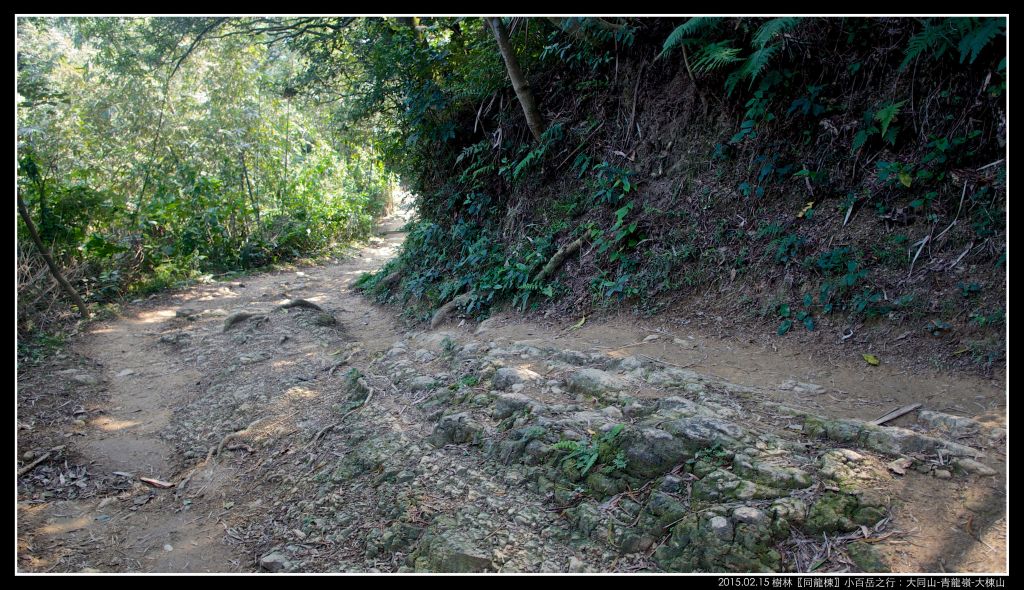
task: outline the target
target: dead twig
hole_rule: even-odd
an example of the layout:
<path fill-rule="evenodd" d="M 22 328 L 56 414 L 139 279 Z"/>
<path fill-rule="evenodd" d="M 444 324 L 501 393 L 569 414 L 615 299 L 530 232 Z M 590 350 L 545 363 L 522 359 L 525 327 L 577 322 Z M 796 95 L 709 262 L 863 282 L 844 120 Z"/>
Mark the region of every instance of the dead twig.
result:
<path fill-rule="evenodd" d="M 51 449 L 38 458 L 33 461 L 29 464 L 23 467 L 18 469 L 18 478 L 28 473 L 42 463 L 50 459 L 52 455 L 59 452 L 64 449 L 64 446 L 59 446 Z"/>

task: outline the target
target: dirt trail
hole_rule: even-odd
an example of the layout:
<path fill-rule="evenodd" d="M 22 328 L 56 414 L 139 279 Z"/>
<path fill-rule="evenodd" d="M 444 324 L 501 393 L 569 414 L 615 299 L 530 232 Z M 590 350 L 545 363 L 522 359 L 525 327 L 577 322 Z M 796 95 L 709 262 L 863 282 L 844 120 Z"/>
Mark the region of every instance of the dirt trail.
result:
<path fill-rule="evenodd" d="M 490 568 L 560 570 L 658 570 L 648 558 L 621 557 L 561 524 L 561 515 L 543 506 L 551 494 L 532 495 L 519 482 L 538 479 L 525 466 L 494 461 L 456 445 L 430 445 L 447 421 L 443 405 L 429 395 L 438 382 L 453 383 L 446 390 L 459 392 L 476 385 L 459 371 L 492 358 L 507 349 L 526 359 L 536 350 L 569 349 L 663 369 L 684 368 L 762 391 L 761 402 L 776 401 L 829 417 L 871 420 L 902 404 L 920 402 L 930 409 L 975 418 L 975 427 L 1005 428 L 1005 393 L 1002 384 L 980 380 L 903 374 L 884 366 L 867 369 L 845 359 L 817 359 L 811 351 L 719 338 L 693 324 L 658 325 L 627 318 L 573 325 L 539 325 L 501 314 L 482 325 L 456 320 L 436 333 L 408 333 L 390 310 L 377 307 L 351 289 L 360 274 L 380 267 L 401 244 L 400 219 L 390 219 L 375 240 L 349 258 L 333 264 L 196 287 L 131 306 L 119 318 L 93 326 L 74 346 L 78 364 L 58 371 L 66 403 L 43 399 L 55 376 L 30 373 L 20 377 L 19 426 L 22 441 L 65 441 L 63 465 L 46 462 L 23 478 L 19 490 L 19 567 L 26 571 L 111 571 L 400 570 L 407 568 L 465 571 Z M 939 491 L 927 469 L 887 483 L 904 498 L 894 517 L 914 540 L 889 539 L 886 555 L 896 570 L 1001 571 L 1005 566 L 1005 448 L 995 443 L 986 451 L 997 476 L 959 478 Z M 548 385 L 532 397 L 558 407 L 566 370 L 542 355 L 522 365 L 546 375 Z M 443 431 L 452 444 L 494 435 L 494 450 L 504 442 L 500 424 L 465 435 Z M 633 393 L 641 402 L 678 394 L 644 384 Z M 280 303 L 301 298 L 323 309 L 280 308 Z M 239 310 L 254 315 L 225 331 L 225 320 Z M 140 481 L 140 476 L 173 483 L 172 489 L 155 488 Z M 489 403 L 484 389 L 468 403 L 470 408 Z M 468 548 L 494 544 L 486 560 Z M 469 410 L 466 424 L 484 420 Z M 893 424 L 913 425 L 913 415 Z"/>

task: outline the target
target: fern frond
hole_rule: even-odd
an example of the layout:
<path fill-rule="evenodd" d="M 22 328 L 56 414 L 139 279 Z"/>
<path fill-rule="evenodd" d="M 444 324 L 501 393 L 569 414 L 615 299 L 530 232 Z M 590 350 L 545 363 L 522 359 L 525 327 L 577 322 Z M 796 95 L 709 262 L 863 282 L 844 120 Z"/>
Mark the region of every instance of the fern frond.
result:
<path fill-rule="evenodd" d="M 763 71 L 779 51 L 782 45 L 774 44 L 760 49 L 754 52 L 747 60 L 743 68 L 744 76 L 750 78 L 752 84 Z"/>
<path fill-rule="evenodd" d="M 710 30 L 716 27 L 721 19 L 718 17 L 693 17 L 672 31 L 663 44 L 663 48 L 657 57 L 659 58 L 673 48 L 679 45 L 685 40 L 692 37 L 701 32 L 706 30 Z"/>
<path fill-rule="evenodd" d="M 891 103 L 878 111 L 873 118 L 881 123 L 881 135 L 885 137 L 889 126 L 900 110 L 906 102 L 906 100 L 894 103 Z"/>
<path fill-rule="evenodd" d="M 792 30 L 800 23 L 801 19 L 796 17 L 783 17 L 769 20 L 762 24 L 755 33 L 752 39 L 753 45 L 763 50 L 773 38 L 784 33 Z"/>
<path fill-rule="evenodd" d="M 960 63 L 963 63 L 967 56 L 970 55 L 970 64 L 974 62 L 983 48 L 997 36 L 1005 33 L 1006 21 L 1001 18 L 985 18 L 978 26 L 974 27 L 963 36 L 959 43 L 960 57 Z"/>
<path fill-rule="evenodd" d="M 951 42 L 947 36 L 947 23 L 944 22 L 938 25 L 934 24 L 930 21 L 924 21 L 922 30 L 911 38 L 909 42 L 905 53 L 905 57 L 899 69 L 904 69 L 920 55 L 929 50 L 945 46 L 950 46 Z M 937 49 L 935 53 L 941 53 Z"/>
<path fill-rule="evenodd" d="M 696 58 L 693 68 L 698 73 L 704 74 L 740 60 L 738 56 L 740 49 L 729 46 L 728 41 L 723 41 L 708 45 L 701 49 Z"/>

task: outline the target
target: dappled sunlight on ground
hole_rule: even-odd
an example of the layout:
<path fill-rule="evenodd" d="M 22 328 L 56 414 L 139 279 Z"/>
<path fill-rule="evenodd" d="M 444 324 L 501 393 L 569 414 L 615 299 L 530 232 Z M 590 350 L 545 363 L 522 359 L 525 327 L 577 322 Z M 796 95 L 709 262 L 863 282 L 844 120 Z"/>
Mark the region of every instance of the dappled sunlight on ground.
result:
<path fill-rule="evenodd" d="M 87 515 L 60 522 L 49 524 L 42 527 L 37 531 L 42 534 L 49 535 L 61 534 L 85 528 L 91 524 L 92 519 Z"/>
<path fill-rule="evenodd" d="M 109 432 L 114 432 L 134 427 L 142 424 L 138 421 L 132 420 L 119 420 L 108 417 L 101 417 L 93 420 L 89 422 L 90 425 L 101 430 Z"/>

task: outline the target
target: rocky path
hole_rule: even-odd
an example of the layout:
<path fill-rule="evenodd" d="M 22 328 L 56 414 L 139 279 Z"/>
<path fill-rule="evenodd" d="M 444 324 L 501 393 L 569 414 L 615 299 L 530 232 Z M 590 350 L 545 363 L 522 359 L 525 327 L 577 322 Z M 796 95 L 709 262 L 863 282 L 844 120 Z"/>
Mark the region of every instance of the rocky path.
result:
<path fill-rule="evenodd" d="M 24 571 L 964 571 L 1006 570 L 1005 426 L 997 389 L 972 388 L 983 411 L 951 413 L 934 402 L 883 427 L 867 423 L 885 411 L 826 401 L 848 386 L 776 380 L 773 374 L 727 380 L 720 371 L 701 367 L 701 350 L 723 345 L 668 330 L 645 332 L 605 325 L 603 333 L 492 320 L 480 326 L 454 323 L 437 331 L 408 332 L 388 309 L 376 307 L 352 290 L 353 281 L 391 256 L 403 236 L 390 230 L 352 257 L 335 264 L 197 287 L 132 306 L 119 318 L 94 326 L 61 362 L 19 375 L 19 484 L 19 567 Z M 898 395 L 876 403 L 880 407 L 903 402 Z M 878 395 L 861 389 L 860 400 Z M 51 456 L 31 467 L 50 448 Z"/>

